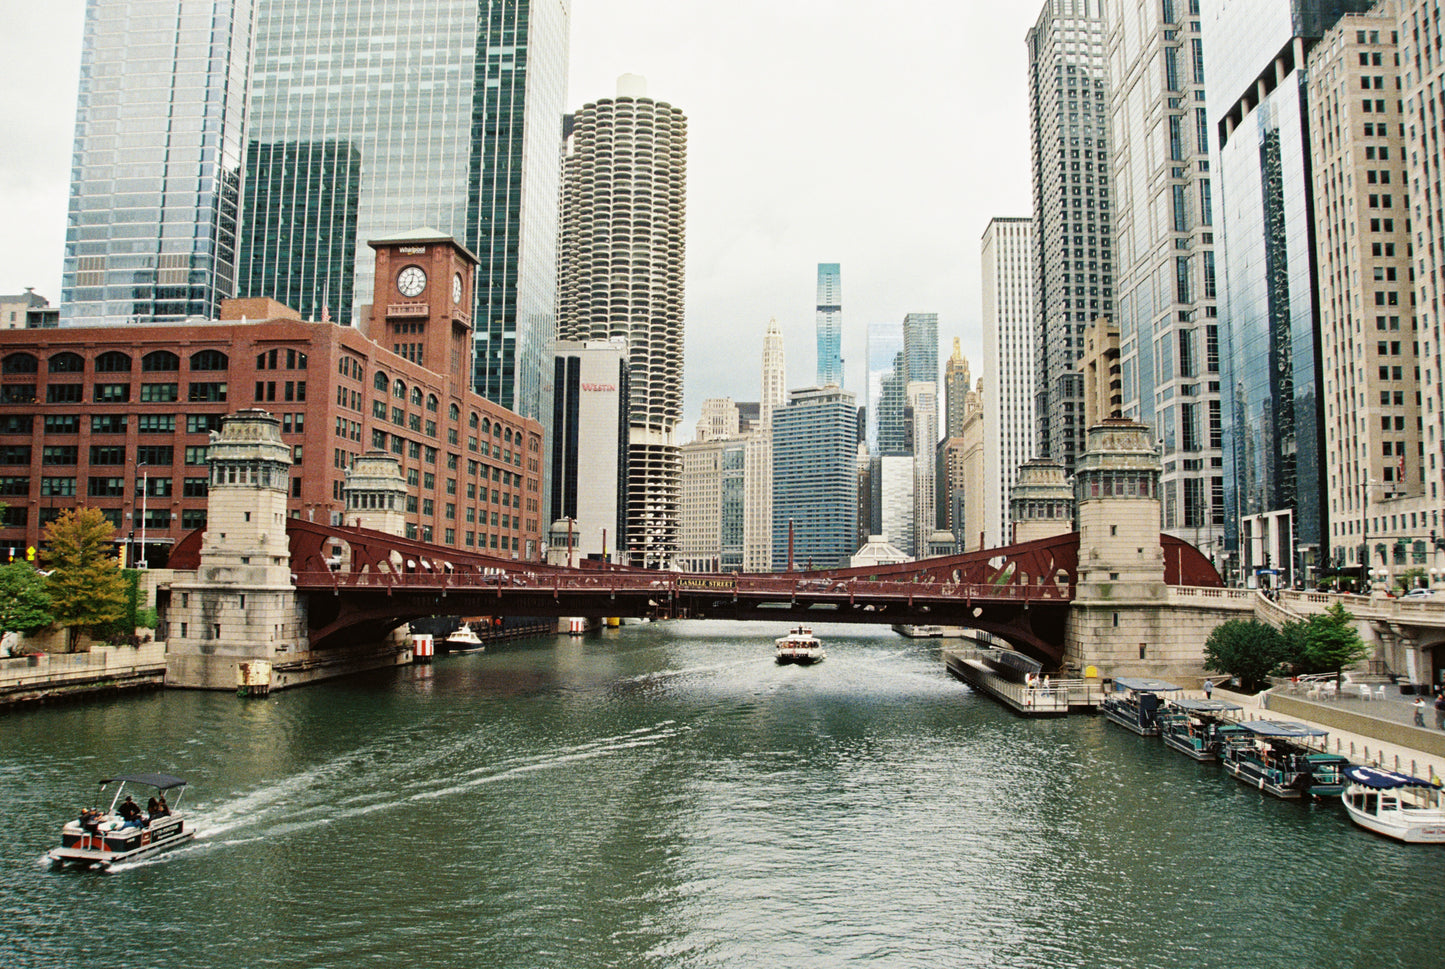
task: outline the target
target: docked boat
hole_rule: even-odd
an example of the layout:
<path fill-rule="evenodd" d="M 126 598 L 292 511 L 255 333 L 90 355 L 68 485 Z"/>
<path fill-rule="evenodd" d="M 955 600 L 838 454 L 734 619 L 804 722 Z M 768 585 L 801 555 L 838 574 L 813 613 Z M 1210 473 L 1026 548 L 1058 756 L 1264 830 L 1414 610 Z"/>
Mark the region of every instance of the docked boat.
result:
<path fill-rule="evenodd" d="M 1117 677 L 1114 681 L 1114 691 L 1104 698 L 1100 706 L 1101 711 L 1111 720 L 1143 736 L 1158 736 L 1161 732 L 1159 714 L 1163 701 L 1171 695 L 1181 693 L 1183 688 L 1168 682 L 1149 678 Z"/>
<path fill-rule="evenodd" d="M 1242 782 L 1279 798 L 1328 797 L 1340 795 L 1346 786 L 1344 771 L 1349 764 L 1348 758 L 1325 752 L 1327 732 L 1309 725 L 1295 722 L 1259 720 L 1221 729 L 1224 736 L 1220 757 L 1226 770 Z"/>
<path fill-rule="evenodd" d="M 1166 745 L 1198 761 L 1214 761 L 1219 759 L 1225 736 L 1220 729 L 1239 723 L 1237 715 L 1243 711 L 1242 706 L 1227 701 L 1214 699 L 1196 699 L 1180 697 L 1169 699 L 1159 717 L 1161 738 Z"/>
<path fill-rule="evenodd" d="M 1445 844 L 1445 799 L 1439 786 L 1425 779 L 1368 766 L 1351 765 L 1344 770 L 1348 783 L 1341 799 L 1352 822 L 1368 830 L 1407 843 Z"/>
<path fill-rule="evenodd" d="M 118 862 L 133 860 L 167 850 L 192 839 L 195 834 L 187 828 L 185 816 L 177 809 L 187 781 L 157 772 L 117 776 L 101 780 L 96 805 L 104 804 L 109 795 L 108 808 L 88 808 L 62 827 L 61 846 L 50 850 L 48 856 L 55 867 L 68 865 L 105 869 Z M 130 792 L 135 789 L 150 797 L 143 811 Z"/>
<path fill-rule="evenodd" d="M 445 642 L 448 651 L 458 653 L 475 651 L 484 649 L 484 643 L 468 623 L 463 622 L 458 628 L 446 637 Z"/>
<path fill-rule="evenodd" d="M 823 660 L 826 655 L 821 643 L 813 634 L 810 628 L 799 626 L 790 630 L 788 634 L 775 640 L 776 652 L 776 663 L 781 664 L 809 665 Z"/>

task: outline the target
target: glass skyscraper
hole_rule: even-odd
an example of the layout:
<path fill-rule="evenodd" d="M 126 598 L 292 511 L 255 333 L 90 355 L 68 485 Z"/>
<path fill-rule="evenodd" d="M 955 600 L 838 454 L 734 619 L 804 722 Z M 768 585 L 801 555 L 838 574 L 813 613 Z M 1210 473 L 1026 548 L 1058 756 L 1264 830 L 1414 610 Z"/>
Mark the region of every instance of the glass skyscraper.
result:
<path fill-rule="evenodd" d="M 475 387 L 484 396 L 531 418 L 549 418 L 543 387 L 545 345 L 553 338 L 559 170 L 568 50 L 569 0 L 419 0 L 404 6 L 348 0 L 259 0 L 251 90 L 250 151 L 258 163 L 247 176 L 250 193 L 243 223 L 241 295 L 287 297 L 305 314 L 349 323 L 358 318 L 357 300 L 373 292 L 373 255 L 365 242 L 425 226 L 458 239 L 479 258 L 473 318 L 476 346 Z"/>
<path fill-rule="evenodd" d="M 856 549 L 857 479 L 856 403 L 854 395 L 836 386 L 792 390 L 787 407 L 773 414 L 773 568 L 780 571 L 788 567 L 790 524 L 794 568 L 831 568 L 845 566 Z"/>
<path fill-rule="evenodd" d="M 904 349 L 904 340 L 901 324 L 889 322 L 875 322 L 868 325 L 866 333 L 867 383 L 867 443 L 870 455 L 884 453 L 880 448 L 880 420 L 887 422 L 883 417 L 885 389 L 891 391 L 893 387 L 884 388 L 894 371 L 897 359 Z M 897 418 L 901 434 L 901 388 L 897 388 L 899 411 Z M 898 453 L 894 450 L 886 453 Z"/>
<path fill-rule="evenodd" d="M 817 355 L 817 382 L 819 386 L 835 385 L 840 387 L 844 385 L 842 346 L 841 277 L 840 263 L 818 263 L 816 306 Z"/>
<path fill-rule="evenodd" d="M 124 3 L 89 2 L 85 22 L 61 300 L 62 325 L 87 325 L 217 318 L 221 299 L 233 295 L 236 275 L 236 241 L 254 17 L 258 0 L 134 0 Z"/>

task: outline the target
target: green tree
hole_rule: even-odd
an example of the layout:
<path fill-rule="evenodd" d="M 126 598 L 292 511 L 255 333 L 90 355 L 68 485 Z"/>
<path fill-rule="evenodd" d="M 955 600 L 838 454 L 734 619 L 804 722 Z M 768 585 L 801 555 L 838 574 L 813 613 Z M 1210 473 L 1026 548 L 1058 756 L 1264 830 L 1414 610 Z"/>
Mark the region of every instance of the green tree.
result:
<path fill-rule="evenodd" d="M 47 579 L 56 621 L 65 626 L 72 637 L 75 629 L 84 629 L 95 635 L 103 635 L 127 610 L 127 587 L 112 547 L 114 529 L 98 509 L 83 507 L 64 512 L 46 527 L 45 538 L 49 546 L 43 558 L 53 573 Z"/>
<path fill-rule="evenodd" d="M 1310 617 L 1308 638 L 1305 648 L 1305 654 L 1311 665 L 1321 672 L 1333 672 L 1339 682 L 1343 669 L 1369 657 L 1373 648 L 1363 641 L 1353 621 L 1354 617 L 1339 602 L 1335 602 L 1323 614 Z"/>
<path fill-rule="evenodd" d="M 1205 669 L 1239 678 L 1242 689 L 1251 693 L 1257 691 L 1271 672 L 1277 667 L 1284 652 L 1284 644 L 1278 631 L 1255 619 L 1233 619 L 1222 623 L 1213 630 L 1205 643 Z"/>
<path fill-rule="evenodd" d="M 54 621 L 46 582 L 28 562 L 14 562 L 0 568 L 0 631 L 7 632 L 31 633 L 50 626 Z"/>

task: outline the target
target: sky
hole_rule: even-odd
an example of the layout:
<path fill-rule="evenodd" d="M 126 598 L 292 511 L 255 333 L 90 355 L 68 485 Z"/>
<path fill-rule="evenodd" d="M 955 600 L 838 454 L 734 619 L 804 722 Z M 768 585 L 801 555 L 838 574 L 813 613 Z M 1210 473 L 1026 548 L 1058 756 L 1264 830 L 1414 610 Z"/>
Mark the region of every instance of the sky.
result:
<path fill-rule="evenodd" d="M 680 108 L 689 119 L 684 441 L 708 397 L 759 398 L 762 339 L 770 317 L 778 318 L 784 337 L 790 387 L 810 386 L 815 378 L 815 293 L 817 263 L 841 263 L 846 387 L 863 396 L 866 325 L 918 312 L 938 312 L 941 366 L 957 337 L 977 379 L 982 374 L 980 239 L 990 217 L 1030 215 L 1025 36 L 1041 9 L 1038 2 L 906 0 L 734 0 L 722 5 L 663 0 L 573 0 L 568 108 L 613 95 L 620 73 L 644 75 L 650 95 Z M 0 0 L 0 132 L 0 293 L 20 293 L 28 286 L 58 303 L 84 2 L 80 0 Z"/>

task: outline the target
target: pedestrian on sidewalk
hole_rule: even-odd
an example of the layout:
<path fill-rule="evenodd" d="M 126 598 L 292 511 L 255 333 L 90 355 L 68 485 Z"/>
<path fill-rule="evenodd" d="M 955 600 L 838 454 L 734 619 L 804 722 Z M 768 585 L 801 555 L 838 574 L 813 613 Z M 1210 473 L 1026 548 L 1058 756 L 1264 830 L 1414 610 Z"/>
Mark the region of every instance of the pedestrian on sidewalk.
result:
<path fill-rule="evenodd" d="M 1437 729 L 1445 730 L 1445 693 L 1441 693 L 1436 696 L 1434 705 L 1436 725 Z"/>
<path fill-rule="evenodd" d="M 1426 705 L 1423 697 L 1417 696 L 1413 702 L 1414 716 L 1414 726 L 1425 727 L 1424 712 Z"/>
<path fill-rule="evenodd" d="M 1206 700 L 1212 699 L 1211 698 L 1214 685 L 1210 679 L 1207 679 L 1203 681 L 1202 687 Z"/>

